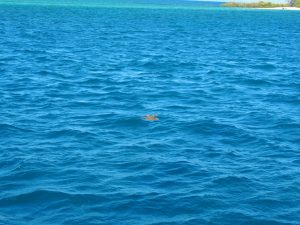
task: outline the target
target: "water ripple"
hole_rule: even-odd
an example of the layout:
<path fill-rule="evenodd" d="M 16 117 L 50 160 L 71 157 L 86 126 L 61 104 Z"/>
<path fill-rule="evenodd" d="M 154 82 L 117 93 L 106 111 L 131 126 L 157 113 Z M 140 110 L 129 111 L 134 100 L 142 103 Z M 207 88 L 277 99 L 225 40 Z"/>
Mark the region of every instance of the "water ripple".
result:
<path fill-rule="evenodd" d="M 298 224 L 300 220 L 299 145 L 300 141 L 299 54 L 300 50 L 299 13 L 290 11 L 252 10 L 238 10 L 211 8 L 192 10 L 184 6 L 200 4 L 196 2 L 179 3 L 176 10 L 164 2 L 159 7 L 129 3 L 125 6 L 103 1 L 104 7 L 40 6 L 3 5 L 0 0 L 0 176 L 0 225 L 37 224 L 209 224 L 213 225 L 240 224 Z M 143 118 L 148 114 L 158 115 L 158 121 L 147 121 Z"/>

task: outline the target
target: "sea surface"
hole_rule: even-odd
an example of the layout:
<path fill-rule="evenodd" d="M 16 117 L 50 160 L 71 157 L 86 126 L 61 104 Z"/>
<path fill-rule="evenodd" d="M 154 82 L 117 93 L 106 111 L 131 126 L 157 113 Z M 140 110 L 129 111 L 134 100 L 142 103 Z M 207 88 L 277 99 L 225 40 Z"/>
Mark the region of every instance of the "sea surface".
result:
<path fill-rule="evenodd" d="M 98 224 L 135 225 L 143 224 L 170 225 L 300 225 L 300 13 L 295 11 L 249 10 L 208 7 L 196 2 L 134 1 L 121 2 L 113 1 L 8 1 L 0 0 L 0 225 L 94 225 Z M 159 121 L 147 121 L 143 118 L 148 114 L 158 115 Z"/>

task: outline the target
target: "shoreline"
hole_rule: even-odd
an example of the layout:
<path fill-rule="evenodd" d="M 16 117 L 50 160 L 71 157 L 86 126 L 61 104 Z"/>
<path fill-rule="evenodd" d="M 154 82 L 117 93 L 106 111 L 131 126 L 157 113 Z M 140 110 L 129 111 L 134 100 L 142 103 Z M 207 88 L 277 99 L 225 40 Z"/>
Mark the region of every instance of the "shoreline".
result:
<path fill-rule="evenodd" d="M 296 7 L 275 7 L 271 8 L 250 8 L 253 9 L 258 9 L 263 10 L 261 9 L 266 10 L 289 10 L 296 11 L 300 10 L 300 8 Z"/>

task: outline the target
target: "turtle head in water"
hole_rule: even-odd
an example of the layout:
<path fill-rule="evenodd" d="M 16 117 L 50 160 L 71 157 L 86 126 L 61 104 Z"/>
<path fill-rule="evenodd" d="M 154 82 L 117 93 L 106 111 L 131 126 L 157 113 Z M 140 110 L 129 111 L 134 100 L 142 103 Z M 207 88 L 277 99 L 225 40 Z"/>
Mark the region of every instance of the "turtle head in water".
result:
<path fill-rule="evenodd" d="M 155 115 L 147 115 L 143 118 L 148 121 L 155 121 L 159 120 L 157 116 Z"/>

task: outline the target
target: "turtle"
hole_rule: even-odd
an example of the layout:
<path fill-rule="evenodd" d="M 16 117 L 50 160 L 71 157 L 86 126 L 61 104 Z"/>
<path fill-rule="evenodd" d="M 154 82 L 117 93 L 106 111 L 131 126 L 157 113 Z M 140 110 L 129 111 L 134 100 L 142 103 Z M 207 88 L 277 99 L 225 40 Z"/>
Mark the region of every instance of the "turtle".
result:
<path fill-rule="evenodd" d="M 155 115 L 146 115 L 145 117 L 144 115 L 144 119 L 148 121 L 156 121 L 160 119 Z"/>

